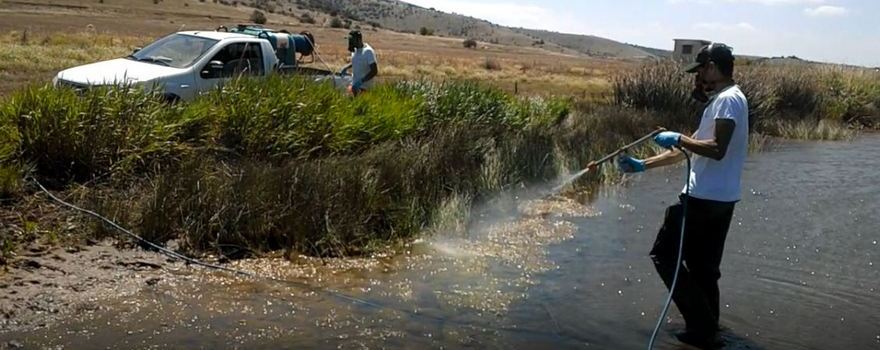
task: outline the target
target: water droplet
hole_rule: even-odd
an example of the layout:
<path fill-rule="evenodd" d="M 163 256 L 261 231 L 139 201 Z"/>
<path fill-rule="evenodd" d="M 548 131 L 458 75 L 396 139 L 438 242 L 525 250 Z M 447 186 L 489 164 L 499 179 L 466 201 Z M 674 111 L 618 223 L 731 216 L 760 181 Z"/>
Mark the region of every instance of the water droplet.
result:
<path fill-rule="evenodd" d="M 775 314 L 775 311 L 771 309 L 770 312 L 771 315 Z"/>
<path fill-rule="evenodd" d="M 641 316 L 645 316 L 647 314 L 645 312 L 641 312 L 640 314 Z M 878 339 L 880 339 L 880 336 L 878 336 Z"/>
<path fill-rule="evenodd" d="M 840 320 L 842 322 L 844 322 L 845 318 L 844 320 L 844 317 L 841 317 Z"/>
<path fill-rule="evenodd" d="M 617 291 L 618 295 L 622 295 L 622 290 L 619 290 Z M 678 286 L 677 284 L 676 287 Z"/>
<path fill-rule="evenodd" d="M 730 304 L 725 304 L 725 308 L 730 308 Z"/>
<path fill-rule="evenodd" d="M 873 245 L 877 245 L 878 243 L 877 239 L 876 241 L 875 239 L 872 243 Z"/>

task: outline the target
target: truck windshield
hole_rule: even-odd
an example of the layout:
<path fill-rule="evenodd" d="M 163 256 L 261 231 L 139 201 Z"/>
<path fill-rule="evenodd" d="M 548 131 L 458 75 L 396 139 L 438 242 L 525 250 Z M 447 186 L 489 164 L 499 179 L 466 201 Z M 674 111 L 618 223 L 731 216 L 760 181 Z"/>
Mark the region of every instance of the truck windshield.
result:
<path fill-rule="evenodd" d="M 155 64 L 177 68 L 185 68 L 190 66 L 219 41 L 217 40 L 182 34 L 173 34 L 162 38 L 126 58 L 130 59 Z"/>

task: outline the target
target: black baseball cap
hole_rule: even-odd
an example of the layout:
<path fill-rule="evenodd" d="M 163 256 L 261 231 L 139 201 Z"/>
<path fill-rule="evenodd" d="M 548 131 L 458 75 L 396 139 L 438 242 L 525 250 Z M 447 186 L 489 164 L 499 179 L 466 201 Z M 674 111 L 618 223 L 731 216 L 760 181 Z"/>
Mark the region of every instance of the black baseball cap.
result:
<path fill-rule="evenodd" d="M 697 55 L 695 61 L 687 66 L 684 70 L 688 73 L 695 73 L 698 68 L 710 62 L 714 62 L 718 64 L 732 66 L 735 59 L 732 53 L 732 48 L 722 43 L 714 43 L 701 49 Z"/>
<path fill-rule="evenodd" d="M 351 30 L 348 35 L 347 38 L 351 39 L 358 38 L 356 39 L 360 39 L 362 38 L 362 34 L 361 31 L 357 30 Z"/>

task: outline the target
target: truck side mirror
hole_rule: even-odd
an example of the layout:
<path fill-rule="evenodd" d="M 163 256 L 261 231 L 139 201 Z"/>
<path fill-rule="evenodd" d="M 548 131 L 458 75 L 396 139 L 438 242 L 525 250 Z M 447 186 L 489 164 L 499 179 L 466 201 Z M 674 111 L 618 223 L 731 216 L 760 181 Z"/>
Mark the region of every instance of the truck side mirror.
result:
<path fill-rule="evenodd" d="M 212 70 L 219 71 L 223 70 L 225 65 L 224 64 L 222 61 L 214 60 L 216 61 L 210 61 L 208 65 L 211 71 Z"/>
<path fill-rule="evenodd" d="M 141 47 L 137 47 L 133 49 L 132 54 L 134 54 L 142 50 L 142 48 Z"/>
<path fill-rule="evenodd" d="M 201 71 L 201 77 L 207 79 L 212 78 L 216 78 L 221 76 L 225 66 L 223 62 L 215 60 L 209 62 L 205 69 Z"/>

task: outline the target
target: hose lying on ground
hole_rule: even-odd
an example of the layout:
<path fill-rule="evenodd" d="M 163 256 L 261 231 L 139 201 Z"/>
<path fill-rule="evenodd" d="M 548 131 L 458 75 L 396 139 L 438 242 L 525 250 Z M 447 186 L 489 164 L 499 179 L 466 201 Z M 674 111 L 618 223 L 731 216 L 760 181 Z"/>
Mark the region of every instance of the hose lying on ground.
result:
<path fill-rule="evenodd" d="M 286 280 L 274 277 L 260 275 L 255 273 L 205 262 L 182 254 L 149 241 L 100 214 L 94 211 L 79 207 L 63 200 L 56 196 L 48 190 L 35 178 L 29 177 L 39 188 L 46 195 L 52 200 L 70 209 L 98 219 L 139 242 L 169 257 L 183 261 L 189 264 L 227 272 L 238 275 L 254 278 L 261 278 L 270 281 L 293 286 L 314 292 L 325 294 L 346 301 L 367 306 L 372 308 L 397 311 L 413 317 L 427 320 L 437 323 L 449 323 L 486 330 L 504 331 L 518 333 L 527 333 L 546 336 L 562 337 L 558 332 L 551 333 L 547 332 L 516 327 L 500 327 L 492 325 L 480 325 L 426 314 L 415 311 L 379 304 L 348 295 L 332 289 L 316 287 L 301 282 Z M 570 335 L 566 338 L 582 342 L 586 341 Z"/>
<path fill-rule="evenodd" d="M 38 186 L 40 190 L 54 201 L 64 206 L 74 210 L 88 215 L 98 219 L 139 242 L 140 243 L 154 249 L 160 253 L 172 258 L 180 260 L 190 264 L 227 272 L 238 275 L 250 277 L 259 277 L 286 284 L 290 284 L 313 291 L 319 291 L 349 301 L 375 307 L 382 307 L 373 303 L 347 295 L 334 290 L 324 289 L 320 289 L 304 283 L 292 281 L 266 276 L 260 276 L 254 273 L 198 260 L 187 256 L 152 242 L 119 225 L 113 221 L 94 211 L 82 208 L 61 199 L 49 191 L 38 181 L 34 177 L 29 178 Z"/>

